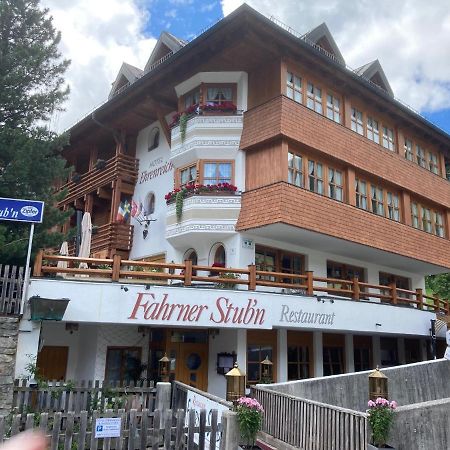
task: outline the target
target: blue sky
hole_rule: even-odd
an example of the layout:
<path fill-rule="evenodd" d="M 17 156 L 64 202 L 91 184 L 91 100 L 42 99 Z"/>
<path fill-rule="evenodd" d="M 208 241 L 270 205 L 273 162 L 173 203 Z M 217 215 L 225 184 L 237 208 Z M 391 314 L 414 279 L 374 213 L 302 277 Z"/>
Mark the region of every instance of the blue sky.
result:
<path fill-rule="evenodd" d="M 152 0 L 149 6 L 150 16 L 146 31 L 156 38 L 163 30 L 168 31 L 178 37 L 188 40 L 199 34 L 202 29 L 216 22 L 218 19 L 223 17 L 222 8 L 219 1 L 215 0 L 206 1 L 192 0 Z"/>

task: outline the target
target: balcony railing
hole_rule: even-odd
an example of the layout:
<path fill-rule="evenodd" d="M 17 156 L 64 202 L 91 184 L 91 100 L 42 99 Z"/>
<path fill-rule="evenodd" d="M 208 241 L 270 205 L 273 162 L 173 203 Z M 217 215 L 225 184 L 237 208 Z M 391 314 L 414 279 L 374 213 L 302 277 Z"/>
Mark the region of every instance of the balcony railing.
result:
<path fill-rule="evenodd" d="M 128 155 L 120 154 L 106 161 L 104 167 L 95 168 L 79 176 L 79 178 L 76 182 L 72 180 L 61 187 L 60 190 L 67 189 L 67 196 L 58 204 L 61 206 L 70 203 L 86 194 L 94 191 L 99 188 L 108 184 L 117 179 L 120 179 L 132 185 L 136 183 L 138 175 L 138 160 Z"/>
<path fill-rule="evenodd" d="M 312 271 L 308 271 L 304 274 L 295 274 L 257 270 L 256 265 L 250 265 L 246 268 L 225 268 L 208 266 L 194 265 L 190 259 L 181 264 L 169 263 L 159 263 L 128 260 L 124 260 L 117 254 L 111 259 L 78 258 L 47 254 L 40 250 L 36 258 L 33 273 L 35 277 L 58 274 L 82 275 L 95 277 L 97 282 L 99 276 L 103 281 L 116 281 L 143 284 L 164 284 L 170 281 L 182 286 L 191 286 L 196 283 L 205 283 L 213 287 L 228 288 L 232 289 L 241 286 L 251 291 L 255 291 L 258 287 L 267 288 L 282 288 L 293 294 L 313 296 L 317 292 L 323 292 L 336 296 L 350 297 L 354 301 L 367 300 L 373 298 L 395 306 L 409 306 L 422 310 L 433 311 L 439 314 L 450 315 L 449 302 L 423 293 L 422 289 L 411 290 L 399 289 L 394 284 L 388 285 L 378 285 L 361 282 L 356 277 L 351 280 L 345 280 L 321 277 L 316 277 Z M 57 267 L 58 260 L 67 262 L 69 267 L 65 268 Z M 88 268 L 77 267 L 83 262 L 88 263 Z"/>
<path fill-rule="evenodd" d="M 91 253 L 96 253 L 103 250 L 111 250 L 130 251 L 132 243 L 133 231 L 133 226 L 128 224 L 112 222 L 114 223 L 109 223 L 96 227 L 92 235 L 91 246 Z M 75 255 L 75 247 L 72 243 L 69 247 L 69 255 Z"/>

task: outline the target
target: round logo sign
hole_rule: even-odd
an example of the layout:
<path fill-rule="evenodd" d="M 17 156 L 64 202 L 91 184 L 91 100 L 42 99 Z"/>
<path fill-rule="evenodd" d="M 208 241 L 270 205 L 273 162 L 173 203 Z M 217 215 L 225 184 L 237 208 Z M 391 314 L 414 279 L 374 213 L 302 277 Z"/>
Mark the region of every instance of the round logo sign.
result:
<path fill-rule="evenodd" d="M 28 217 L 33 217 L 39 214 L 39 209 L 33 206 L 23 206 L 20 211 L 23 216 Z"/>

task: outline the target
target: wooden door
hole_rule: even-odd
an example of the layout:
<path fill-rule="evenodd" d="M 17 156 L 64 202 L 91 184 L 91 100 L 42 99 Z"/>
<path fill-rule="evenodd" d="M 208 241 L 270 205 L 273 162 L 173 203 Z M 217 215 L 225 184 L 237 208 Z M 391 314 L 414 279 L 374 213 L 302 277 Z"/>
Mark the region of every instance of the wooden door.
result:
<path fill-rule="evenodd" d="M 192 343 L 184 343 L 179 344 L 178 357 L 176 364 L 176 379 L 188 385 L 204 391 L 206 391 L 208 386 L 208 344 Z"/>
<path fill-rule="evenodd" d="M 44 346 L 38 355 L 37 362 L 38 373 L 43 379 L 50 380 L 65 380 L 66 375 L 68 356 L 68 347 L 64 346 Z"/>

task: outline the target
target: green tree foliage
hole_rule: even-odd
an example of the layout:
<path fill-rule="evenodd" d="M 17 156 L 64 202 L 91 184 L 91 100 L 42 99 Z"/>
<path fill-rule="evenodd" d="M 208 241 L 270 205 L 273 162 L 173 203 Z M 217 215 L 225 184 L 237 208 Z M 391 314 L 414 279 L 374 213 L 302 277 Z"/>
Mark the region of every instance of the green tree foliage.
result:
<path fill-rule="evenodd" d="M 0 0 L 0 197 L 8 197 L 41 200 L 46 203 L 43 224 L 36 227 L 34 248 L 51 246 L 60 244 L 64 236 L 54 230 L 65 221 L 66 215 L 57 209 L 56 205 L 62 194 L 56 194 L 54 188 L 56 181 L 66 177 L 65 161 L 61 156 L 62 147 L 67 143 L 67 136 L 59 136 L 45 128 L 46 123 L 55 111 L 61 110 L 61 106 L 68 95 L 68 87 L 64 86 L 64 74 L 69 64 L 69 60 L 63 60 L 59 51 L 60 33 L 54 29 L 48 10 L 40 7 L 38 0 Z M 0 225 L 0 262 L 7 263 L 24 264 L 28 239 L 29 225 L 2 221 Z"/>
<path fill-rule="evenodd" d="M 450 273 L 446 273 L 444 274 L 434 275 L 427 277 L 426 282 L 426 287 L 432 291 L 436 295 L 441 298 L 450 299 Z"/>

